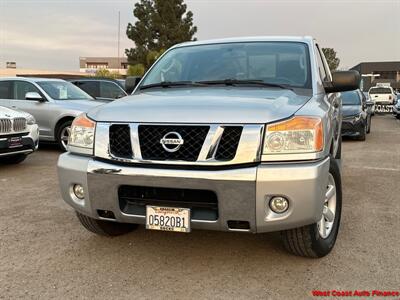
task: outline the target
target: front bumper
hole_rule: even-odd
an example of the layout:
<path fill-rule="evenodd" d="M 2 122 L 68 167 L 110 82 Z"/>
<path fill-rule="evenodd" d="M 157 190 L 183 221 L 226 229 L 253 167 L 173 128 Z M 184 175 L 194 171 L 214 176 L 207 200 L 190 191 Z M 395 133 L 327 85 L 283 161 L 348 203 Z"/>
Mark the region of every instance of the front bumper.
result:
<path fill-rule="evenodd" d="M 27 130 L 21 133 L 15 133 L 13 132 L 9 134 L 0 135 L 0 157 L 5 156 L 19 154 L 29 154 L 33 152 L 38 149 L 39 141 L 39 132 L 38 127 L 35 123 L 34 125 L 28 125 Z M 10 148 L 9 147 L 8 139 L 11 137 L 21 137 L 22 143 L 22 147 Z"/>
<path fill-rule="evenodd" d="M 342 136 L 346 136 L 355 137 L 360 136 L 364 131 L 364 121 L 362 118 L 356 121 L 354 120 L 356 119 L 343 119 L 342 122 L 341 132 Z"/>
<path fill-rule="evenodd" d="M 58 163 L 58 172 L 62 197 L 68 204 L 81 213 L 97 219 L 101 219 L 97 210 L 113 211 L 116 221 L 121 222 L 145 224 L 145 215 L 130 215 L 122 212 L 117 189 L 122 185 L 129 185 L 166 188 L 197 189 L 204 189 L 213 191 L 217 195 L 218 203 L 218 219 L 214 221 L 198 220 L 191 220 L 191 228 L 198 229 L 229 231 L 239 230 L 228 227 L 228 221 L 244 221 L 249 223 L 249 232 L 263 232 L 276 231 L 298 227 L 314 223 L 321 218 L 328 178 L 329 164 L 329 158 L 313 162 L 272 164 L 262 164 L 234 169 L 214 170 L 198 170 L 155 168 L 115 165 L 110 162 L 98 161 L 92 158 L 65 153 L 60 155 Z M 279 215 L 272 212 L 268 205 L 270 198 L 277 195 L 286 197 L 290 203 L 288 211 Z M 78 199 L 73 195 L 72 188 L 74 184 L 80 184 L 84 187 L 85 195 L 84 201 Z"/>

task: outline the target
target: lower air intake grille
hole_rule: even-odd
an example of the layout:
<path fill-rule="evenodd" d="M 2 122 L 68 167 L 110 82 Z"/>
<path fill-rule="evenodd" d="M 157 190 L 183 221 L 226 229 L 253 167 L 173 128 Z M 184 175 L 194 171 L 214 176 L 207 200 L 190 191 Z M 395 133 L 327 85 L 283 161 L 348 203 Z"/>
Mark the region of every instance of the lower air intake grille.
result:
<path fill-rule="evenodd" d="M 225 128 L 219 144 L 215 157 L 216 160 L 223 160 L 228 161 L 234 159 L 238 146 L 242 132 L 243 128 L 240 126 L 230 126 Z"/>
<path fill-rule="evenodd" d="M 116 124 L 110 126 L 109 131 L 110 148 L 110 152 L 114 157 L 125 158 L 132 158 L 133 154 L 130 135 L 130 129 L 129 125 Z"/>

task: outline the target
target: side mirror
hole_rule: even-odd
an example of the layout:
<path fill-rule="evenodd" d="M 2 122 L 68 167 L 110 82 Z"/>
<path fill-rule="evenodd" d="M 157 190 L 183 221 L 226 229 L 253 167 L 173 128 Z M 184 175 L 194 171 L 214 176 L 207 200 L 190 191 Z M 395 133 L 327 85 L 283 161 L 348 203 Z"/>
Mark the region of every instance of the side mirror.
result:
<path fill-rule="evenodd" d="M 31 100 L 43 102 L 44 100 L 43 98 L 39 93 L 35 92 L 29 92 L 25 94 L 25 99 L 27 100 Z"/>
<path fill-rule="evenodd" d="M 129 96 L 132 93 L 135 88 L 139 83 L 142 78 L 143 77 L 137 76 L 129 76 L 131 77 L 127 77 L 125 83 L 125 90 Z"/>
<path fill-rule="evenodd" d="M 332 81 L 327 83 L 324 83 L 324 87 L 326 92 L 329 93 L 341 92 L 354 90 L 358 89 L 360 85 L 361 77 L 358 71 L 350 70 L 352 71 L 337 71 L 332 73 Z"/>

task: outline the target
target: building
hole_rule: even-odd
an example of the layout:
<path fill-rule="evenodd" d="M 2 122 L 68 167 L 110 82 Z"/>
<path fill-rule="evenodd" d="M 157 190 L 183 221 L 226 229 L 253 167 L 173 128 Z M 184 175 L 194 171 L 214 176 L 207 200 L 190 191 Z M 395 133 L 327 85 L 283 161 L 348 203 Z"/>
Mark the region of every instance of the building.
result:
<path fill-rule="evenodd" d="M 0 69 L 0 77 L 16 77 L 14 76 L 23 77 L 33 77 L 56 78 L 66 79 L 70 78 L 75 78 L 84 76 L 88 76 L 89 74 L 82 73 L 76 72 L 64 71 L 44 70 L 26 69 L 10 68 L 6 68 L 4 69 Z"/>
<path fill-rule="evenodd" d="M 368 91 L 371 86 L 374 86 L 378 83 L 390 83 L 391 87 L 395 89 L 400 90 L 400 61 L 392 61 L 390 62 L 363 62 L 351 68 L 351 70 L 355 70 L 359 71 L 362 76 L 362 82 L 361 86 L 364 91 Z"/>
<path fill-rule="evenodd" d="M 112 72 L 117 72 L 122 75 L 126 75 L 128 67 L 128 62 L 126 57 L 120 57 L 122 58 L 114 57 L 80 57 L 79 62 L 80 60 L 80 72 L 94 74 L 99 69 L 106 69 Z"/>

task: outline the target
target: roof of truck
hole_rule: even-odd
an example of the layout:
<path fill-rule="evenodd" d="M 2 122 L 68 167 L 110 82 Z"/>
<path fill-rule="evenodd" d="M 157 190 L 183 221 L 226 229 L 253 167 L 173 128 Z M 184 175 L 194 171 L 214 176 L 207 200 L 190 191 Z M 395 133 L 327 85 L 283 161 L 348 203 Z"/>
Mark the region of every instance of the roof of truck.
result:
<path fill-rule="evenodd" d="M 178 44 L 174 47 L 186 46 L 191 45 L 199 45 L 212 44 L 227 43 L 250 42 L 256 42 L 273 41 L 296 42 L 302 42 L 309 43 L 313 41 L 313 38 L 310 36 L 248 36 L 246 37 L 235 37 L 218 39 L 214 39 L 199 41 L 183 42 L 185 43 Z"/>

